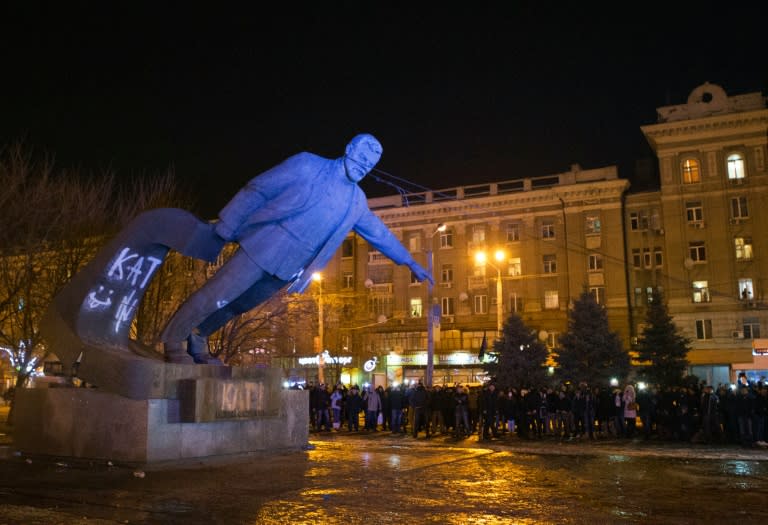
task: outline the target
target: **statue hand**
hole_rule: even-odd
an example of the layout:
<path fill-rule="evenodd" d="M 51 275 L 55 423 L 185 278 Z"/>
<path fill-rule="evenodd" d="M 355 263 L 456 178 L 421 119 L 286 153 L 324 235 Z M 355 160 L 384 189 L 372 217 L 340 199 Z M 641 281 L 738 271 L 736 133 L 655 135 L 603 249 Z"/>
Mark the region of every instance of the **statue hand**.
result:
<path fill-rule="evenodd" d="M 409 267 L 416 278 L 421 282 L 427 280 L 434 285 L 434 281 L 432 276 L 420 265 L 414 261 L 409 264 Z"/>

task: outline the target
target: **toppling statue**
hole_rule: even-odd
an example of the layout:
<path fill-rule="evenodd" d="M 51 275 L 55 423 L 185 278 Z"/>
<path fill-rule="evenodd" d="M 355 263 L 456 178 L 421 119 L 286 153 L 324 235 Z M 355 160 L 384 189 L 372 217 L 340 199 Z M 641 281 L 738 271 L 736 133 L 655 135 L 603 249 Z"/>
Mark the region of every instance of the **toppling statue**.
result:
<path fill-rule="evenodd" d="M 306 152 L 297 154 L 249 181 L 220 212 L 214 231 L 223 241 L 236 243 L 240 246 L 211 279 L 184 302 L 166 325 L 161 337 L 165 345 L 165 358 L 167 362 L 211 364 L 219 362 L 208 353 L 207 338 L 231 319 L 263 303 L 286 285 L 289 292 L 301 292 L 306 289 L 313 273 L 323 269 L 352 229 L 375 248 L 398 264 L 407 265 L 419 281 L 433 279 L 367 205 L 367 197 L 357 184 L 379 162 L 383 147 L 373 135 L 359 134 L 350 141 L 343 157 L 328 159 Z"/>

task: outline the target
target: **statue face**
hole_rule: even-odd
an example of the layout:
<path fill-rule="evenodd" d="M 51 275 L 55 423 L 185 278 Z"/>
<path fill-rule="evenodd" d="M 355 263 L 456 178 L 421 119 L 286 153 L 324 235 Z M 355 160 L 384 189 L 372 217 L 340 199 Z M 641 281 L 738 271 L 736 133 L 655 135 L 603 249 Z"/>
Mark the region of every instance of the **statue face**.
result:
<path fill-rule="evenodd" d="M 372 135 L 366 134 L 361 134 L 352 139 L 346 149 L 344 160 L 344 165 L 347 177 L 353 182 L 359 182 L 376 164 L 380 158 L 383 150 L 382 146 Z"/>

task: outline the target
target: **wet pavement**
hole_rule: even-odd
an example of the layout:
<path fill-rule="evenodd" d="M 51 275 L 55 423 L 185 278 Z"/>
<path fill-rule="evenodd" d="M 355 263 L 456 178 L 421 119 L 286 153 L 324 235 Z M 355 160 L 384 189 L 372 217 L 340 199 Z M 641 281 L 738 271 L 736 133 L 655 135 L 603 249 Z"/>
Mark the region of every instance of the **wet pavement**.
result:
<path fill-rule="evenodd" d="M 475 435 L 461 441 L 443 435 L 428 439 L 380 432 L 372 433 L 311 433 L 308 450 L 287 454 L 220 458 L 140 469 L 126 465 L 47 458 L 27 458 L 8 451 L 0 463 L 0 524 L 98 524 L 131 523 L 237 524 L 334 523 L 354 524 L 421 523 L 452 524 L 615 523 L 672 524 L 737 522 L 741 525 L 768 521 L 768 452 L 764 450 L 636 440 L 559 441 L 553 438 L 525 441 L 513 436 L 479 443 Z"/>

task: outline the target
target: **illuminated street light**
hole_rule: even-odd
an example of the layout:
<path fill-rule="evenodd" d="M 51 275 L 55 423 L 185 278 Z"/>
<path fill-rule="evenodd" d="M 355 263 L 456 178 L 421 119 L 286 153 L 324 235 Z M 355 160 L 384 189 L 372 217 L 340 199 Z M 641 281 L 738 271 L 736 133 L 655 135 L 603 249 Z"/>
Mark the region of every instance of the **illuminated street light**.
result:
<path fill-rule="evenodd" d="M 489 265 L 497 271 L 496 293 L 497 305 L 497 337 L 501 337 L 503 321 L 503 305 L 502 280 L 500 267 L 494 264 L 489 261 L 485 252 L 481 251 L 476 253 L 475 258 L 478 264 Z M 507 256 L 503 250 L 497 250 L 494 255 L 494 257 L 498 263 L 503 262 Z"/>
<path fill-rule="evenodd" d="M 434 271 L 434 263 L 433 240 L 435 235 L 439 232 L 444 232 L 448 227 L 443 223 L 439 223 L 430 236 L 428 242 L 429 247 L 427 252 L 428 266 L 428 273 L 432 279 L 427 281 L 427 314 L 426 318 L 427 322 L 427 366 L 425 376 L 425 385 L 430 388 L 433 382 L 434 360 L 434 325 L 439 321 L 440 315 L 440 306 L 434 303 L 433 291 Z"/>
<path fill-rule="evenodd" d="M 322 284 L 322 275 L 316 272 L 312 274 L 312 279 L 318 283 L 318 351 L 318 384 L 324 384 L 324 361 L 323 357 L 324 343 L 324 318 L 323 307 Z"/>

